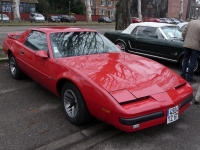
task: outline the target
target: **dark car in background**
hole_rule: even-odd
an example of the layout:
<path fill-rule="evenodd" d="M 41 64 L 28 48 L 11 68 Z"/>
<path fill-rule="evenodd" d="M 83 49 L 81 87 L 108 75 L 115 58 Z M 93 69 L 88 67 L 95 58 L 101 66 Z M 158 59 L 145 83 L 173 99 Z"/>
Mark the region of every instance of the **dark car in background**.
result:
<path fill-rule="evenodd" d="M 164 23 L 173 24 L 173 22 L 167 18 L 160 18 L 161 22 Z"/>
<path fill-rule="evenodd" d="M 76 18 L 72 15 L 59 15 L 58 17 L 60 20 L 60 22 L 71 22 L 76 23 Z"/>
<path fill-rule="evenodd" d="M 58 16 L 49 16 L 48 18 L 48 22 L 60 22 L 60 18 L 59 20 Z"/>
<path fill-rule="evenodd" d="M 171 20 L 173 24 L 177 24 L 181 22 L 177 19 L 175 18 L 169 18 L 169 20 Z"/>
<path fill-rule="evenodd" d="M 98 20 L 99 24 L 101 22 L 108 23 L 112 23 L 112 20 L 105 16 L 101 16 Z"/>
<path fill-rule="evenodd" d="M 140 18 L 136 17 L 131 17 L 132 23 L 138 23 L 143 22 Z"/>
<path fill-rule="evenodd" d="M 183 42 L 182 33 L 180 29 L 181 28 L 174 24 L 159 23 L 153 22 L 143 22 L 141 23 L 133 23 L 128 26 L 124 31 L 120 32 L 114 32 L 116 31 L 109 32 L 105 32 L 104 35 L 115 44 L 119 45 L 123 51 L 134 54 L 136 54 L 152 58 L 165 60 L 177 63 L 179 63 L 182 68 L 183 62 L 183 53 L 184 55 Z M 200 59 L 198 59 L 195 66 L 194 71 L 196 74 L 200 74 Z"/>

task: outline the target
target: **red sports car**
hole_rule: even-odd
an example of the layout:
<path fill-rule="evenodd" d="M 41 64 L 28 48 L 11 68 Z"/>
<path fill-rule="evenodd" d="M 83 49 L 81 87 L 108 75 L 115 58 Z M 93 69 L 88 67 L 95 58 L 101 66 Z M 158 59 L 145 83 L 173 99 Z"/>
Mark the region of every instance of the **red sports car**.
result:
<path fill-rule="evenodd" d="M 132 23 L 137 23 L 144 22 L 142 20 L 136 17 L 132 17 L 131 20 L 132 18 Z"/>
<path fill-rule="evenodd" d="M 164 66 L 150 59 L 136 55 L 123 52 L 115 45 L 105 37 L 96 31 L 81 28 L 63 27 L 42 27 L 40 28 L 32 28 L 21 33 L 17 32 L 9 33 L 7 38 L 3 40 L 3 48 L 9 59 L 9 67 L 12 77 L 16 79 L 22 78 L 24 73 L 40 84 L 45 87 L 56 95 L 61 98 L 66 116 L 67 120 L 74 124 L 82 124 L 88 122 L 92 116 L 127 132 L 131 132 L 160 124 L 175 122 L 183 112 L 190 106 L 190 102 L 193 98 L 193 89 L 183 78 Z"/>

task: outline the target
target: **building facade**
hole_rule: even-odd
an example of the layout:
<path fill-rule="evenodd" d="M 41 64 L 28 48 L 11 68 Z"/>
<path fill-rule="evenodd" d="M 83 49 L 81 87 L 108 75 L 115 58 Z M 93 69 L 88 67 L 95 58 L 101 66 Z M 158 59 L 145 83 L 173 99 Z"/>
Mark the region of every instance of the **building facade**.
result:
<path fill-rule="evenodd" d="M 168 0 L 168 10 L 167 17 L 170 18 L 179 18 L 179 14 L 181 5 L 180 0 L 175 0 L 177 1 L 172 0 Z M 189 6 L 190 8 L 189 2 L 188 0 L 184 0 L 183 5 L 183 11 L 182 18 L 184 21 L 187 17 L 187 13 L 189 10 Z"/>
<path fill-rule="evenodd" d="M 20 4 L 19 7 L 20 13 L 28 13 L 30 14 L 31 12 L 35 12 L 36 6 L 35 4 L 39 2 L 36 0 L 20 0 Z M 12 0 L 2 0 L 1 8 L 1 12 L 5 13 L 5 12 L 9 13 L 13 12 L 13 7 Z"/>
<path fill-rule="evenodd" d="M 117 1 L 115 0 L 90 0 L 90 4 L 92 12 L 92 15 L 100 15 L 109 17 L 111 20 L 115 20 L 115 16 L 116 6 Z M 85 2 L 86 4 L 86 0 L 82 0 Z"/>

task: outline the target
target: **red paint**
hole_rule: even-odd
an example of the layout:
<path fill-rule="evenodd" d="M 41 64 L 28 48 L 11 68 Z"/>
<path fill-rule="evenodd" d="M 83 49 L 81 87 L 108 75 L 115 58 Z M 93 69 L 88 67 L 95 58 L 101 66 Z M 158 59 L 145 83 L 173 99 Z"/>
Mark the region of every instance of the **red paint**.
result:
<path fill-rule="evenodd" d="M 26 30 L 18 39 L 8 38 L 4 39 L 3 44 L 3 49 L 7 55 L 9 49 L 14 55 L 20 68 L 29 76 L 37 82 L 52 92 L 59 97 L 60 95 L 60 91 L 58 91 L 57 84 L 60 80 L 65 79 L 69 80 L 78 87 L 83 96 L 90 113 L 95 117 L 118 128 L 127 132 L 131 132 L 160 124 L 166 123 L 166 113 L 168 109 L 177 105 L 180 107 L 180 103 L 193 93 L 192 87 L 183 79 L 178 75 L 161 64 L 147 58 L 136 55 L 123 52 L 97 54 L 82 56 L 78 56 L 63 58 L 53 58 L 49 39 L 47 39 L 50 58 L 45 58 L 46 55 L 44 51 L 43 51 L 38 54 L 23 45 L 24 42 L 30 30 Z M 118 121 L 121 118 L 129 119 L 161 111 L 164 113 L 164 117 L 140 123 L 140 127 L 136 129 L 132 129 L 132 125 L 128 126 L 123 125 Z M 33 29 L 42 31 L 48 35 L 52 32 L 61 32 L 81 31 L 96 32 L 92 30 L 77 28 L 51 27 L 47 27 L 45 28 L 37 28 Z M 189 103 L 179 110 L 180 114 L 184 112 L 190 105 Z M 26 57 L 20 54 L 20 51 L 23 51 Z M 10 33 L 10 36 L 17 34 L 15 33 Z"/>

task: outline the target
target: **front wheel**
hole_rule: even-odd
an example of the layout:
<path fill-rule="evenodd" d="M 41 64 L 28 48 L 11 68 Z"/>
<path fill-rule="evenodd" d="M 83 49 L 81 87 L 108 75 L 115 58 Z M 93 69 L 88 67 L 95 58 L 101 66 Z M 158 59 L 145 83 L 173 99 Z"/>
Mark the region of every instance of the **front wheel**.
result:
<path fill-rule="evenodd" d="M 196 62 L 194 70 L 194 74 L 200 74 L 200 58 L 198 58 Z M 180 66 L 182 69 L 183 65 L 183 62 L 184 58 L 183 56 L 180 60 Z M 188 67 L 186 71 L 187 73 L 188 71 Z"/>
<path fill-rule="evenodd" d="M 14 54 L 10 54 L 9 57 L 9 67 L 11 74 L 14 79 L 19 79 L 23 77 L 23 73 L 19 67 L 14 56 L 12 55 Z"/>
<path fill-rule="evenodd" d="M 91 118 L 91 116 L 85 103 L 85 101 L 81 93 L 77 87 L 74 84 L 70 83 L 66 83 L 63 88 L 61 94 L 61 99 L 62 101 L 65 114 L 67 120 L 72 123 L 77 125 L 82 124 L 88 122 Z"/>
<path fill-rule="evenodd" d="M 121 50 L 125 52 L 127 51 L 127 47 L 125 43 L 121 41 L 119 41 L 115 43 L 120 46 Z"/>

